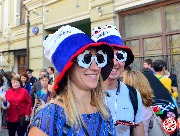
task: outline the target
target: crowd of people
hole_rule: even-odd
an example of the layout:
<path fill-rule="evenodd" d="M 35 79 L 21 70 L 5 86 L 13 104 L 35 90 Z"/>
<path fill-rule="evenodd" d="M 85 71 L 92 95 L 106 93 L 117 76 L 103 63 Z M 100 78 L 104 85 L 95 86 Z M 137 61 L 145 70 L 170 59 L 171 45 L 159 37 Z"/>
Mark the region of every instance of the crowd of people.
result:
<path fill-rule="evenodd" d="M 0 97 L 2 112 L 2 126 L 7 127 L 9 136 L 15 136 L 16 131 L 19 136 L 29 135 L 30 136 L 59 136 L 63 135 L 108 136 L 150 136 L 151 126 L 154 114 L 158 116 L 163 120 L 172 117 L 176 119 L 178 118 L 176 98 L 178 97 L 178 88 L 176 75 L 168 72 L 166 63 L 162 60 L 155 60 L 153 63 L 151 59 L 145 59 L 143 67 L 143 71 L 139 71 L 131 69 L 130 65 L 134 60 L 134 56 L 132 51 L 128 46 L 124 45 L 120 34 L 115 26 L 107 25 L 103 28 L 97 27 L 93 29 L 91 38 L 80 30 L 76 28 L 67 25 L 62 27 L 53 34 L 48 35 L 43 43 L 45 57 L 49 59 L 53 64 L 55 68 L 50 67 L 47 69 L 42 69 L 39 73 L 39 79 L 32 76 L 33 69 L 27 69 L 26 72 L 12 75 L 12 73 L 2 71 L 0 77 L 1 92 Z M 177 136 L 177 128 L 170 135 Z M 165 112 L 163 106 L 167 104 Z M 55 74 L 55 69 L 57 70 L 58 74 Z M 160 106 L 160 102 L 164 104 Z"/>

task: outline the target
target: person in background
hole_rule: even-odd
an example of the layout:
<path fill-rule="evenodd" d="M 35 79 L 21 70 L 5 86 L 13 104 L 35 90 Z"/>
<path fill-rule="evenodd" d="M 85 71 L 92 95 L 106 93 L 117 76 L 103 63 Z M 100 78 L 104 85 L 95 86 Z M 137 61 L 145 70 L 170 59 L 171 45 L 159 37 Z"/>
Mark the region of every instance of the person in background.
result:
<path fill-rule="evenodd" d="M 153 62 L 153 67 L 156 72 L 156 75 L 155 75 L 160 81 L 168 90 L 171 95 L 172 95 L 174 99 L 175 101 L 178 95 L 178 92 L 177 91 L 173 92 L 171 88 L 172 81 L 171 79 L 164 76 L 165 75 L 166 67 L 166 63 L 162 60 L 157 60 Z"/>
<path fill-rule="evenodd" d="M 147 79 L 141 72 L 133 70 L 134 71 L 128 71 L 124 73 L 123 80 L 124 83 L 132 86 L 138 90 L 142 98 L 143 107 L 142 109 L 143 117 L 143 121 L 145 132 L 145 136 L 148 136 L 149 126 L 150 121 L 153 114 L 150 106 L 152 105 L 152 100 L 154 96 L 153 93 L 153 91 L 150 85 L 148 80 Z"/>
<path fill-rule="evenodd" d="M 7 110 L 5 109 L 9 108 L 10 105 L 8 101 L 6 101 L 5 94 L 1 93 L 0 94 L 0 110 L 2 107 L 3 110 Z M 3 123 L 2 119 L 2 115 L 0 112 L 0 130 L 1 132 L 1 127 L 3 124 L 1 123 Z M 0 88 L 0 90 L 1 90 L 1 89 Z M 3 103 L 4 103 L 4 104 L 3 105 Z"/>
<path fill-rule="evenodd" d="M 8 132 L 9 136 L 15 136 L 16 130 L 18 135 L 19 136 L 24 136 L 25 132 L 26 134 L 27 126 L 29 124 L 22 126 L 20 126 L 20 122 L 19 117 L 25 117 L 26 121 L 29 121 L 29 119 L 31 111 L 31 100 L 29 96 L 28 91 L 25 89 L 20 87 L 20 82 L 21 82 L 20 78 L 16 77 L 13 77 L 11 81 L 12 85 L 12 88 L 7 90 L 7 91 L 5 95 L 6 100 L 8 101 L 10 105 L 8 109 L 7 107 L 7 116 L 6 116 Z M 4 103 L 3 103 L 4 105 L 6 104 Z"/>
<path fill-rule="evenodd" d="M 48 67 L 47 71 L 49 75 L 49 79 L 52 80 L 54 79 L 54 68 L 52 67 Z"/>
<path fill-rule="evenodd" d="M 35 112 L 36 114 L 36 109 L 41 106 L 42 106 L 48 102 L 49 102 L 51 97 L 51 93 L 48 89 L 48 85 L 49 77 L 47 73 L 46 75 L 42 75 L 40 79 L 40 84 L 41 82 L 42 89 L 40 89 L 40 90 L 36 92 L 35 97 L 35 103 L 31 114 L 31 118 L 30 119 L 32 120 L 34 116 Z"/>
<path fill-rule="evenodd" d="M 168 71 L 166 67 L 166 69 L 164 75 L 166 78 L 170 78 L 172 80 L 171 87 L 171 91 L 176 93 L 177 94 L 177 98 L 176 96 L 177 99 L 179 95 L 178 90 L 177 76 L 174 74 Z M 177 100 L 176 98 L 175 100 Z"/>
<path fill-rule="evenodd" d="M 16 73 L 14 72 L 12 72 L 12 76 L 15 77 L 16 75 Z"/>
<path fill-rule="evenodd" d="M 32 107 L 33 107 L 35 102 L 35 98 L 34 94 L 36 94 L 36 92 L 40 90 L 41 88 L 42 90 L 42 86 L 40 80 L 38 81 L 35 83 L 34 83 L 30 92 L 30 96 L 32 101 Z M 48 74 L 47 70 L 43 69 L 42 69 L 39 74 L 39 78 L 41 78 L 43 75 L 47 75 Z"/>
<path fill-rule="evenodd" d="M 112 46 L 114 50 L 114 65 L 112 71 L 106 81 L 105 79 L 104 85 L 106 89 L 107 95 L 107 103 L 110 109 L 116 129 L 116 134 L 119 136 L 127 136 L 131 135 L 136 136 L 144 136 L 144 129 L 142 115 L 142 101 L 141 97 L 139 93 L 136 89 L 131 86 L 127 86 L 121 81 L 119 79 L 120 74 L 124 71 L 124 69 L 134 61 L 134 56 L 131 49 L 123 44 L 122 38 L 121 38 L 120 34 L 115 26 L 107 25 L 106 26 L 102 28 L 102 29 L 98 27 L 93 30 L 92 35 L 92 39 L 97 42 L 106 42 Z M 132 101 L 135 100 L 137 101 Z"/>
<path fill-rule="evenodd" d="M 146 59 L 143 64 L 143 68 L 145 69 L 149 69 L 153 72 L 154 76 L 156 73 L 152 66 L 153 66 L 153 63 L 151 59 Z"/>
<path fill-rule="evenodd" d="M 12 77 L 20 77 L 20 75 L 15 72 L 12 72 Z"/>
<path fill-rule="evenodd" d="M 31 69 L 26 69 L 27 75 L 28 73 L 29 81 L 29 82 L 32 87 L 34 83 L 37 82 L 37 79 L 33 76 L 32 75 L 33 70 Z"/>
<path fill-rule="evenodd" d="M 113 63 L 113 52 L 112 47 L 105 43 L 95 43 L 90 37 L 86 35 L 80 30 L 74 27 L 68 26 L 63 26 L 57 31 L 53 34 L 50 34 L 47 38 L 43 43 L 45 51 L 45 55 L 48 59 L 52 61 L 59 74 L 55 84 L 55 90 L 58 96 L 57 95 L 56 99 L 42 109 L 34 118 L 32 122 L 30 127 L 29 136 L 48 136 L 52 135 L 55 136 L 64 135 L 95 136 L 93 135 L 100 136 L 110 136 L 115 135 L 115 131 L 110 113 L 108 108 L 105 103 L 104 93 L 102 90 L 102 80 L 105 80 L 108 76 L 112 69 Z"/>
<path fill-rule="evenodd" d="M 31 88 L 31 86 L 29 82 L 29 78 L 26 72 L 22 72 L 20 75 L 21 83 L 21 87 L 27 90 L 28 92 L 28 94 L 30 94 Z"/>
<path fill-rule="evenodd" d="M 121 76 L 119 76 L 121 81 L 123 81 L 123 79 L 124 73 L 125 73 L 132 70 L 130 66 L 127 66 L 124 70 L 120 75 Z"/>
<path fill-rule="evenodd" d="M 5 72 L 5 71 L 1 69 L 1 73 L 3 74 L 4 80 L 3 86 L 1 88 L 4 95 L 6 94 L 6 91 L 12 87 L 11 80 L 12 76 L 13 78 L 12 72 L 9 71 Z M 2 116 L 3 128 L 6 129 L 7 129 L 6 113 L 6 112 L 7 111 L 3 109 L 2 114 L 3 112 Z"/>

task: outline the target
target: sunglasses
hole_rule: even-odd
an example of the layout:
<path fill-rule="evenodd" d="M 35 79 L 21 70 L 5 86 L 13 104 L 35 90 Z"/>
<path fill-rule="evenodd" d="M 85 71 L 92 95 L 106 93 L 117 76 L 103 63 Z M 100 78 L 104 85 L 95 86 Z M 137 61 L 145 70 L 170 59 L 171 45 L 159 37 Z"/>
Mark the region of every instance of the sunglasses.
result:
<path fill-rule="evenodd" d="M 27 74 L 31 74 L 31 72 L 27 71 Z"/>
<path fill-rule="evenodd" d="M 107 62 L 107 54 L 101 50 L 99 50 L 96 54 L 96 56 L 93 56 L 90 52 L 89 50 L 85 50 L 83 53 L 78 55 L 77 58 L 76 58 L 72 61 L 76 61 L 80 67 L 87 68 L 89 68 L 93 61 L 95 61 L 97 65 L 99 68 L 104 68 L 102 67 L 106 66 Z"/>
<path fill-rule="evenodd" d="M 127 59 L 127 53 L 124 51 L 118 51 L 114 56 L 117 61 L 120 62 L 125 62 Z"/>

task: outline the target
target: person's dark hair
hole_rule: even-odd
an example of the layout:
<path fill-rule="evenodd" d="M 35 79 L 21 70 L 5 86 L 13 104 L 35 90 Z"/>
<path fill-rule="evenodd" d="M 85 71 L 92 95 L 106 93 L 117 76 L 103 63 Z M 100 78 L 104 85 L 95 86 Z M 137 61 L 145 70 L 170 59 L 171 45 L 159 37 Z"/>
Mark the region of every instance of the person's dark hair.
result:
<path fill-rule="evenodd" d="M 163 67 L 166 67 L 166 63 L 162 60 L 155 60 L 157 61 L 153 62 L 153 67 L 156 72 L 158 72 L 162 71 Z"/>
<path fill-rule="evenodd" d="M 151 59 L 145 59 L 147 60 L 143 61 L 149 65 L 151 65 L 152 68 L 153 63 Z"/>
<path fill-rule="evenodd" d="M 8 71 L 6 73 L 11 79 L 13 77 L 12 72 Z"/>
<path fill-rule="evenodd" d="M 54 74 L 54 68 L 52 67 L 47 67 L 51 69 L 51 72 L 52 70 Z"/>
<path fill-rule="evenodd" d="M 41 80 L 45 78 L 45 77 L 49 79 L 49 75 L 47 74 L 45 74 L 41 76 L 40 79 Z"/>
<path fill-rule="evenodd" d="M 29 78 L 27 73 L 26 72 L 22 72 L 20 75 L 20 80 L 22 75 L 23 76 L 27 78 L 26 82 L 29 82 Z"/>
<path fill-rule="evenodd" d="M 129 66 L 128 66 L 124 69 L 129 72 L 130 71 L 133 69 Z"/>
<path fill-rule="evenodd" d="M 57 95 L 60 95 L 58 94 L 63 93 L 63 89 L 67 86 L 68 80 L 68 76 L 67 72 L 66 72 L 61 81 L 62 82 L 60 82 L 56 85 L 58 85 L 58 88 L 55 90 Z M 56 80 L 56 79 L 55 78 L 55 80 Z"/>
<path fill-rule="evenodd" d="M 0 87 L 3 86 L 4 80 L 3 81 L 3 76 L 0 72 Z"/>

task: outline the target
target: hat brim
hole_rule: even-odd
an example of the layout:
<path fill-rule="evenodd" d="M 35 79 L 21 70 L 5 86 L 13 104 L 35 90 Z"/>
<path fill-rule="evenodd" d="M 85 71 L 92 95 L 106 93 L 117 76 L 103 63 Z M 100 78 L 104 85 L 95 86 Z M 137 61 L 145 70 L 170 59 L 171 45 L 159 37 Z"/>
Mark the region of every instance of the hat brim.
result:
<path fill-rule="evenodd" d="M 32 73 L 34 71 L 30 69 L 26 69 L 26 71 Z"/>
<path fill-rule="evenodd" d="M 91 43 L 84 46 L 80 49 L 74 54 L 71 57 L 68 62 L 63 69 L 59 75 L 56 80 L 56 85 L 55 83 L 54 89 L 57 89 L 58 87 L 58 83 L 59 85 L 63 77 L 69 69 L 73 64 L 73 62 L 74 64 L 73 59 L 76 57 L 80 54 L 84 52 L 87 48 L 91 47 L 95 47 L 95 48 L 103 50 L 107 53 L 108 57 L 107 65 L 101 69 L 101 74 L 104 81 L 108 78 L 110 73 L 111 73 L 114 63 L 113 60 L 114 56 L 114 52 L 112 47 L 106 43 L 104 42 L 100 42 L 98 43 Z"/>
<path fill-rule="evenodd" d="M 125 68 L 131 64 L 134 60 L 134 55 L 132 51 L 129 47 L 124 45 L 122 46 L 115 44 L 111 44 L 112 47 L 115 48 L 126 51 L 127 55 L 127 60 L 125 62 Z"/>

